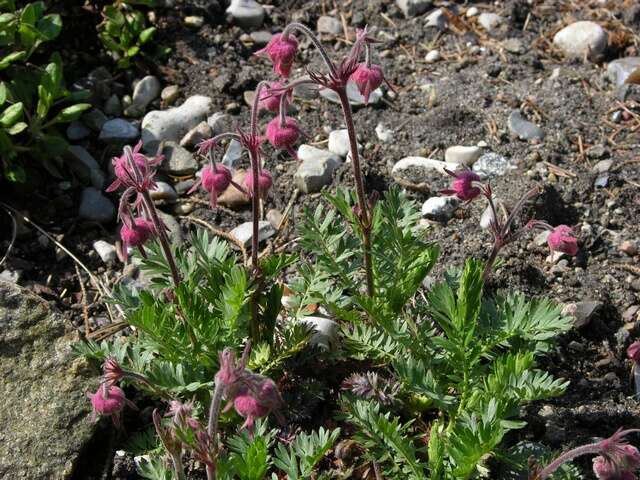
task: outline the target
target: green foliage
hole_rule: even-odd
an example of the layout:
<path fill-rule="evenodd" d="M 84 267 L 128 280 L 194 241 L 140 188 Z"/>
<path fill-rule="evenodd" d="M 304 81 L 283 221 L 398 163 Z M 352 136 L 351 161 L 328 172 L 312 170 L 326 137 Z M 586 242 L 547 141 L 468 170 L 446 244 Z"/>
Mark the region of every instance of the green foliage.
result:
<path fill-rule="evenodd" d="M 391 190 L 373 209 L 372 249 L 375 293 L 370 299 L 362 292 L 361 229 L 353 213 L 354 197 L 341 193 L 328 199 L 335 209 L 320 207 L 306 215 L 301 244 L 314 256 L 315 264 L 303 270 L 296 289 L 301 306 L 309 298 L 328 307 L 343 322 L 344 350 L 355 359 L 375 361 L 401 385 L 402 413 L 415 418 L 403 424 L 380 402 L 345 398 L 343 404 L 347 412 L 347 420 L 359 429 L 354 438 L 367 449 L 367 457 L 381 465 L 393 476 L 406 475 L 412 478 L 463 479 L 489 474 L 487 460 L 496 454 L 506 433 L 525 425 L 518 418 L 520 407 L 525 402 L 549 398 L 562 394 L 568 383 L 536 368 L 536 357 L 549 351 L 555 338 L 572 327 L 570 321 L 562 316 L 558 307 L 545 299 L 530 301 L 517 292 L 486 298 L 483 293 L 483 263 L 468 259 L 461 271 L 452 270 L 423 297 L 415 294 L 437 259 L 438 249 L 422 240 L 417 226 L 418 210 L 397 190 Z M 431 423 L 426 452 L 415 440 L 425 429 L 416 427 L 423 414 L 439 418 Z"/>
<path fill-rule="evenodd" d="M 100 39 L 103 45 L 112 55 L 117 62 L 117 67 L 125 69 L 130 67 L 132 59 L 142 52 L 142 47 L 151 42 L 156 31 L 156 27 L 148 27 L 143 12 L 135 9 L 134 5 L 154 6 L 154 0 L 117 0 L 111 5 L 105 6 L 102 11 L 103 21 L 98 27 Z"/>
<path fill-rule="evenodd" d="M 0 59 L 0 69 L 3 79 L 0 83 L 0 156 L 2 160 L 2 174 L 12 182 L 25 182 L 26 175 L 23 157 L 27 156 L 38 162 L 54 176 L 61 177 L 61 155 L 67 150 L 67 143 L 57 130 L 57 126 L 77 119 L 90 105 L 86 103 L 77 103 L 87 98 L 87 92 L 70 92 L 65 88 L 62 61 L 59 53 L 53 53 L 45 66 L 34 64 L 31 58 L 41 45 L 57 38 L 63 28 L 59 14 L 45 14 L 45 4 L 41 1 L 26 4 L 23 8 L 17 9 L 14 2 L 5 1 L 0 6 L 0 47 L 3 53 Z"/>
<path fill-rule="evenodd" d="M 286 473 L 288 479 L 291 480 L 310 478 L 314 469 L 318 463 L 334 445 L 340 434 L 340 429 L 329 431 L 321 427 L 317 432 L 305 433 L 300 433 L 290 445 L 286 449 L 282 443 L 277 445 L 275 455 L 274 464 L 281 470 Z"/>
<path fill-rule="evenodd" d="M 159 456 L 142 456 L 137 466 L 137 472 L 142 478 L 150 480 L 173 480 L 173 475 L 171 467 L 168 465 L 166 460 Z"/>

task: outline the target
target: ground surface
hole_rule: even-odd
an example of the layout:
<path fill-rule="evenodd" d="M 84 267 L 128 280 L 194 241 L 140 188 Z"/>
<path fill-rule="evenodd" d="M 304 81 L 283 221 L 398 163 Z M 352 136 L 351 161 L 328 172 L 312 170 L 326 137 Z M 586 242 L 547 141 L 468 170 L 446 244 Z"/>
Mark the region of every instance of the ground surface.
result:
<path fill-rule="evenodd" d="M 639 90 L 632 90 L 624 103 L 618 99 L 615 88 L 605 79 L 606 62 L 622 56 L 638 55 L 638 39 L 631 32 L 640 28 L 640 18 L 631 11 L 632 2 L 546 1 L 504 1 L 497 6 L 479 3 L 458 6 L 461 19 L 444 32 L 424 26 L 426 15 L 406 20 L 393 2 L 376 0 L 365 2 L 355 0 L 337 12 L 363 26 L 365 21 L 377 39 L 379 59 L 396 93 L 387 91 L 383 102 L 357 110 L 354 117 L 364 150 L 367 189 L 383 191 L 395 183 L 390 168 L 401 158 L 415 154 L 443 160 L 446 147 L 487 142 L 486 151 L 495 151 L 512 160 L 517 169 L 491 181 L 496 193 L 508 206 L 535 184 L 543 185 L 544 192 L 525 214 L 575 226 L 581 237 L 582 254 L 559 265 L 546 262 L 547 248 L 533 244 L 531 235 L 508 247 L 489 288 L 519 289 L 531 295 L 547 295 L 562 303 L 599 301 L 599 307 L 582 326 L 566 335 L 546 365 L 554 374 L 572 381 L 565 396 L 544 404 L 532 405 L 527 411 L 530 425 L 522 435 L 558 447 L 610 432 L 619 427 L 640 427 L 640 405 L 633 399 L 625 348 L 638 334 L 638 315 L 629 315 L 629 308 L 640 304 L 640 271 L 637 260 L 620 249 L 624 240 L 640 245 L 640 183 Z M 166 84 L 179 84 L 183 99 L 194 94 L 211 95 L 218 111 L 231 110 L 239 124 L 246 125 L 249 109 L 242 96 L 264 78 L 273 78 L 269 63 L 251 55 L 255 48 L 241 41 L 242 31 L 218 18 L 193 31 L 185 27 L 182 19 L 192 3 L 185 0 L 172 10 L 157 9 L 158 42 L 174 46 L 165 66 L 146 66 Z M 83 296 L 73 262 L 36 233 L 22 235 L 8 265 L 23 270 L 21 282 L 61 307 L 75 324 L 83 328 Z M 113 283 L 122 273 L 122 266 L 103 266 L 90 244 L 95 238 L 113 238 L 114 225 L 103 227 L 76 222 L 73 195 L 50 188 L 20 201 L 34 220 L 69 246 L 103 279 Z M 467 255 L 487 257 L 491 236 L 477 226 L 483 205 L 462 206 L 447 224 L 430 223 L 430 238 L 442 245 L 442 260 L 434 275 L 450 264 L 460 264 Z M 583 19 L 595 20 L 617 35 L 601 63 L 568 62 L 549 44 L 554 33 L 566 24 Z M 343 127 L 338 107 L 314 100 L 295 103 L 311 143 L 323 145 L 328 131 Z M 292 18 L 314 27 L 322 13 L 336 14 L 326 2 L 277 2 L 265 28 L 277 32 Z M 267 165 L 274 174 L 275 186 L 265 206 L 283 211 L 292 198 L 296 161 L 268 150 Z M 511 137 L 506 119 L 517 108 L 547 133 L 543 142 L 533 143 Z M 199 204 L 192 214 L 226 230 L 249 218 L 249 209 L 214 211 Z M 471 5 L 503 15 L 508 23 L 490 37 L 463 13 Z M 303 207 L 320 201 L 317 194 L 297 198 L 287 228 L 278 236 L 278 245 L 295 239 L 295 224 Z M 409 191 L 420 204 L 446 186 L 449 180 L 435 173 L 426 186 Z M 596 187 L 593 166 L 602 159 L 613 159 L 606 187 Z M 107 317 L 95 296 L 87 305 L 91 328 L 104 325 Z M 339 169 L 330 188 L 352 185 L 348 163 Z M 347 49 L 343 35 L 325 37 L 330 50 L 341 56 Z M 379 122 L 394 130 L 392 143 L 381 143 L 373 132 Z M 317 55 L 307 47 L 297 60 L 319 66 Z M 438 47 L 443 59 L 431 65 L 423 61 L 426 52 Z M 504 47 L 507 39 L 518 39 L 520 54 Z M 620 123 L 610 121 L 615 111 L 622 112 Z"/>

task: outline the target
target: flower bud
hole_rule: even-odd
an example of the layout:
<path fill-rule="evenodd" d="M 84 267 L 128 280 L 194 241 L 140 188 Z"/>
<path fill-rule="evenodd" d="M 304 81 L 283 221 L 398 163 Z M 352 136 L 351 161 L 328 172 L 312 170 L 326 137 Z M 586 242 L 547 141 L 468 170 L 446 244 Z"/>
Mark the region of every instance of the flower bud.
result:
<path fill-rule="evenodd" d="M 275 72 L 285 78 L 289 76 L 293 61 L 298 48 L 298 41 L 293 35 L 289 35 L 285 38 L 282 34 L 276 34 L 271 38 L 266 47 L 256 52 L 255 55 L 260 55 L 266 53 L 274 65 L 274 72 Z"/>
<path fill-rule="evenodd" d="M 634 342 L 628 347 L 627 352 L 628 357 L 634 361 L 636 363 L 640 363 L 640 340 Z"/>
<path fill-rule="evenodd" d="M 381 85 L 384 80 L 384 74 L 381 67 L 373 64 L 369 66 L 362 62 L 351 75 L 350 78 L 356 85 L 360 93 L 364 98 L 365 104 L 368 104 L 369 97 L 372 91 L 373 91 Z"/>
<path fill-rule="evenodd" d="M 560 225 L 555 227 L 546 240 L 551 251 L 556 251 L 565 253 L 574 257 L 578 252 L 577 240 L 572 229 L 566 225 Z"/>
<path fill-rule="evenodd" d="M 450 195 L 454 195 L 459 199 L 465 201 L 470 201 L 474 199 L 482 193 L 481 189 L 477 186 L 477 182 L 480 182 L 480 177 L 475 173 L 469 170 L 465 170 L 458 173 L 455 173 L 447 171 L 450 175 L 454 177 L 455 179 L 450 189 L 442 190 L 441 193 Z"/>
<path fill-rule="evenodd" d="M 210 193 L 210 202 L 212 207 L 217 207 L 217 196 L 225 190 L 227 189 L 232 179 L 232 175 L 229 169 L 225 166 L 221 164 L 211 164 L 204 167 L 202 171 L 202 185 L 205 190 Z"/>
<path fill-rule="evenodd" d="M 268 110 L 275 113 L 278 113 L 280 108 L 280 102 L 283 95 L 286 95 L 288 101 L 290 101 L 292 94 L 291 90 L 275 92 L 273 91 L 281 88 L 285 85 L 284 82 L 275 81 L 277 82 L 270 82 L 269 87 L 261 89 L 258 107 L 261 110 Z"/>
<path fill-rule="evenodd" d="M 258 185 L 261 198 L 265 198 L 267 194 L 273 183 L 271 174 L 263 168 L 259 173 L 258 180 Z M 253 196 L 254 189 L 253 176 L 249 171 L 245 177 L 245 186 L 247 189 L 249 196 Z"/>
<path fill-rule="evenodd" d="M 297 157 L 293 146 L 300 136 L 300 129 L 296 120 L 291 117 L 285 117 L 283 124 L 279 116 L 272 119 L 268 124 L 266 128 L 266 137 L 273 146 L 275 148 L 282 149 L 286 149 L 292 156 Z"/>
<path fill-rule="evenodd" d="M 128 225 L 126 223 L 121 227 L 120 234 L 122 241 L 122 256 L 126 262 L 128 254 L 127 250 L 130 247 L 138 247 L 138 248 L 144 257 L 145 254 L 143 246 L 155 233 L 155 229 L 152 222 L 142 217 L 140 217 L 133 220 L 133 222 Z"/>

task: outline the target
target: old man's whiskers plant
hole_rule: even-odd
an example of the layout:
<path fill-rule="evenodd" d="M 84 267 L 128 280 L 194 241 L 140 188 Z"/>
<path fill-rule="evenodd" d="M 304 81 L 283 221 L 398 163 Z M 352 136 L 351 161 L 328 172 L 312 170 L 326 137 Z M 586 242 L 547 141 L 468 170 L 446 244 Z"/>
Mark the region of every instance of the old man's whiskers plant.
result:
<path fill-rule="evenodd" d="M 462 269 L 450 268 L 438 284 L 427 277 L 438 259 L 439 247 L 425 240 L 415 205 L 398 189 L 390 189 L 383 198 L 367 197 L 346 85 L 354 81 L 366 103 L 372 91 L 384 81 L 383 71 L 372 60 L 372 38 L 360 30 L 349 52 L 339 64 L 333 62 L 317 38 L 304 25 L 290 24 L 259 53 L 269 56 L 281 81 L 257 83 L 248 128 L 224 133 L 199 143 L 197 152 L 208 161 L 193 189 L 204 188 L 212 208 L 216 208 L 219 195 L 231 186 L 251 197 L 252 231 L 250 265 L 242 265 L 227 245 L 201 231 L 193 234 L 188 245 L 173 245 L 149 194 L 160 159 L 141 154 L 141 144 L 114 159 L 115 181 L 110 190 L 124 187 L 119 210 L 122 260 L 127 261 L 131 246 L 140 250 L 142 270 L 151 275 L 152 285 L 139 291 L 120 285 L 114 294 L 135 332 L 114 342 L 89 342 L 79 349 L 87 355 L 104 361 L 104 375 L 96 393 L 87 393 L 96 413 L 111 417 L 118 424 L 133 405 L 122 387 L 130 385 L 167 404 L 153 412 L 153 434 L 143 451 L 154 454 L 139 462 L 139 474 L 149 479 L 186 478 L 185 458 L 191 458 L 212 479 L 316 478 L 319 461 L 330 452 L 341 433 L 340 429 L 292 434 L 287 425 L 288 367 L 305 360 L 296 354 L 306 348 L 312 334 L 305 317 L 318 308 L 341 326 L 342 346 L 327 356 L 335 361 L 343 357 L 365 361 L 373 371 L 352 371 L 344 386 L 336 417 L 354 426 L 360 461 L 370 463 L 381 478 L 463 479 L 494 475 L 492 468 L 508 432 L 525 426 L 519 415 L 522 404 L 562 394 L 567 383 L 536 367 L 538 358 L 553 349 L 553 340 L 572 326 L 556 306 L 544 299 L 529 301 L 519 293 L 484 295 L 483 289 L 499 251 L 531 228 L 550 229 L 549 248 L 575 256 L 578 242 L 568 226 L 553 227 L 538 219 L 519 228 L 515 220 L 528 200 L 540 193 L 537 187 L 526 193 L 510 213 L 498 210 L 490 187 L 471 172 L 457 172 L 450 193 L 467 202 L 483 195 L 488 201 L 494 245 L 488 261 L 467 260 Z M 300 242 L 312 261 L 302 262 L 294 255 L 259 255 L 259 220 L 274 179 L 264 164 L 264 143 L 295 156 L 294 146 L 303 134 L 299 120 L 287 114 L 295 86 L 309 82 L 335 92 L 340 100 L 350 143 L 355 190 L 326 196 L 331 208 L 321 205 L 305 212 Z M 637 452 L 624 442 L 625 431 L 607 441 L 573 450 L 530 472 L 531 479 L 544 480 L 577 455 L 595 454 L 594 470 L 600 479 L 629 478 L 638 465 Z M 305 34 L 320 53 L 328 72 L 308 72 L 308 78 L 287 82 L 299 44 L 295 33 Z M 250 168 L 241 185 L 235 182 L 232 170 L 215 160 L 218 149 L 227 140 L 237 140 L 248 154 Z M 285 268 L 295 266 L 300 277 L 291 281 L 286 311 L 282 309 L 284 286 L 277 280 Z M 260 109 L 275 113 L 262 130 L 258 122 Z M 268 428 L 267 419 L 276 419 L 282 430 Z M 241 433 L 231 434 L 234 417 Z"/>

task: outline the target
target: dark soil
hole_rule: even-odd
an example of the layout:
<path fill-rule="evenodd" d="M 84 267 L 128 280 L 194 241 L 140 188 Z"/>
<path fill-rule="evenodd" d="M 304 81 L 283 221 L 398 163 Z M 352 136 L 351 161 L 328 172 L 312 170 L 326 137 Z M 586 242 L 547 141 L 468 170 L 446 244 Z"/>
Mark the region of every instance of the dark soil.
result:
<path fill-rule="evenodd" d="M 425 15 L 405 20 L 393 1 L 354 1 L 341 11 L 348 21 L 362 19 L 380 42 L 376 48 L 387 78 L 394 87 L 378 105 L 357 109 L 354 117 L 363 147 L 368 190 L 383 192 L 395 183 L 390 173 L 394 162 L 414 154 L 443 160 L 446 147 L 487 142 L 487 149 L 511 159 L 518 169 L 492 180 L 493 191 L 510 206 L 527 190 L 538 183 L 545 191 L 526 211 L 523 220 L 533 217 L 575 226 L 581 237 L 581 254 L 561 268 L 545 261 L 548 249 L 534 245 L 531 234 L 503 250 L 501 263 L 487 288 L 521 290 L 532 296 L 546 296 L 567 304 L 592 300 L 603 304 L 587 322 L 560 339 L 558 349 L 543 363 L 553 374 L 571 381 L 565 396 L 526 408 L 528 427 L 517 436 L 541 441 L 557 449 L 609 434 L 621 426 L 640 428 L 640 406 L 634 398 L 625 348 L 639 334 L 639 316 L 622 319 L 630 306 L 640 305 L 640 270 L 637 256 L 629 256 L 619 248 L 625 239 L 640 245 L 640 165 L 638 161 L 640 90 L 634 87 L 624 103 L 617 98 L 615 88 L 605 79 L 606 61 L 639 53 L 638 22 L 628 12 L 633 2 L 544 0 L 532 2 L 505 0 L 500 8 L 478 3 L 435 2 L 463 12 L 471 5 L 506 16 L 508 22 L 496 36 L 488 37 L 474 20 L 463 17 L 444 33 L 424 26 Z M 249 109 L 242 96 L 262 79 L 273 79 L 270 63 L 252 55 L 256 48 L 241 40 L 242 30 L 227 24 L 223 16 L 194 7 L 195 1 L 185 0 L 172 9 L 157 9 L 158 42 L 174 49 L 162 65 L 140 64 L 167 84 L 179 84 L 183 99 L 195 93 L 212 97 L 217 110 L 224 111 L 232 102 L 240 105 L 235 117 L 240 126 L 247 126 Z M 92 328 L 103 326 L 108 320 L 94 289 L 82 275 L 91 298 L 83 300 L 73 262 L 37 233 L 22 233 L 8 261 L 9 268 L 23 270 L 22 282 L 57 304 L 82 331 L 84 304 Z M 74 193 L 50 186 L 12 198 L 42 227 L 72 249 L 102 279 L 112 284 L 122 273 L 122 265 L 105 267 L 90 246 L 95 238 L 115 239 L 115 224 L 106 228 L 77 221 Z M 441 260 L 433 275 L 437 276 L 450 265 L 460 265 L 467 256 L 487 257 L 491 244 L 490 234 L 479 228 L 478 221 L 484 206 L 478 202 L 460 208 L 447 224 L 428 222 L 429 239 L 442 245 Z M 596 20 L 616 35 L 603 63 L 567 62 L 549 45 L 554 33 L 569 22 L 583 19 Z M 326 140 L 328 131 L 343 127 L 339 106 L 314 100 L 297 102 L 298 117 L 314 143 Z M 297 161 L 269 149 L 266 162 L 275 184 L 264 208 L 284 210 L 294 193 L 292 181 Z M 277 1 L 264 28 L 277 33 L 290 20 L 301 21 L 314 28 L 326 2 Z M 539 144 L 512 138 L 506 120 L 515 107 L 544 129 L 547 137 Z M 198 204 L 193 214 L 226 230 L 249 218 L 249 211 L 211 210 Z M 276 240 L 279 245 L 296 239 L 295 228 L 303 208 L 318 203 L 319 194 L 297 198 L 289 224 Z M 408 190 L 419 204 L 448 185 L 449 179 L 434 173 L 426 191 Z M 593 165 L 605 157 L 613 160 L 606 188 L 595 187 Z M 317 54 L 310 47 L 303 49 L 295 64 L 321 68 Z M 342 165 L 329 189 L 352 185 L 350 165 Z M 183 16 L 192 13 L 207 15 L 205 25 L 196 31 L 184 27 Z M 394 130 L 394 141 L 381 144 L 373 132 L 379 122 Z M 339 57 L 348 50 L 343 38 L 325 37 L 326 46 Z M 522 42 L 522 54 L 511 53 L 502 46 L 506 38 Z M 422 59 L 433 47 L 440 50 L 444 59 L 431 65 Z M 314 418 L 331 418 L 331 413 L 318 401 Z M 612 112 L 627 109 L 620 124 L 610 122 Z M 3 232 L 11 233 L 7 223 L 2 223 Z M 596 159 L 594 146 L 603 146 Z"/>

